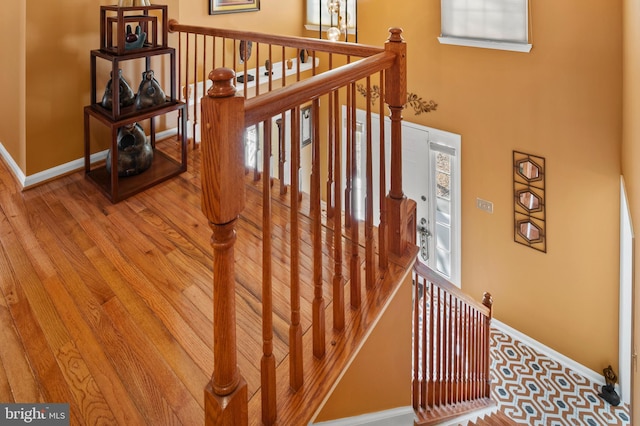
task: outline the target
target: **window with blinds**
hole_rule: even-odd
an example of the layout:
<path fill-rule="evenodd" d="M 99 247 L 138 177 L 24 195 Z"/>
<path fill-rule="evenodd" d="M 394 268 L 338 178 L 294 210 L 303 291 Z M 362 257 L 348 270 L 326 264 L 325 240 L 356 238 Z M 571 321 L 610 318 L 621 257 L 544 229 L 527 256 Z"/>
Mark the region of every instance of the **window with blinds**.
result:
<path fill-rule="evenodd" d="M 444 44 L 453 44 L 477 47 L 484 47 L 528 52 L 531 48 L 528 38 L 529 28 L 528 0 L 441 0 L 441 33 L 440 42 Z"/>
<path fill-rule="evenodd" d="M 351 34 L 355 33 L 356 21 L 356 0 L 306 0 L 306 28 L 317 30 L 322 26 L 322 30 L 326 30 L 330 27 L 337 27 L 346 25 L 347 31 Z M 330 13 L 330 3 L 338 3 L 340 8 L 340 14 L 345 22 L 338 22 L 338 15 L 335 13 Z"/>

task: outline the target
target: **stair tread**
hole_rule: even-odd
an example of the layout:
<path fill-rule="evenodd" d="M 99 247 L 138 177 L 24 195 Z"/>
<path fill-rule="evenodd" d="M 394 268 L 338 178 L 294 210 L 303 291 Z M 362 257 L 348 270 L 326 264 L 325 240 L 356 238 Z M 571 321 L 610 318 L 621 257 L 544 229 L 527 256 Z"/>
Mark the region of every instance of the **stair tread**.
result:
<path fill-rule="evenodd" d="M 486 415 L 482 418 L 478 419 L 474 422 L 469 423 L 472 425 L 479 426 L 485 425 L 490 426 L 506 426 L 517 425 L 519 424 L 509 417 L 503 412 L 503 411 L 499 410 L 495 412 L 488 415 Z"/>

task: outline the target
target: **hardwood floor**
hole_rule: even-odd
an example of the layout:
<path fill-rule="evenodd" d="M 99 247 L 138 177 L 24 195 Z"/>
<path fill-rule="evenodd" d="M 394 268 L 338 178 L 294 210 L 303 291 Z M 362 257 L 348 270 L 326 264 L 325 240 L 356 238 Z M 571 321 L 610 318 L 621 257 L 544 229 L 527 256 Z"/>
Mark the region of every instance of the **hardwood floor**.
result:
<path fill-rule="evenodd" d="M 7 402 L 70 402 L 72 424 L 157 424 L 177 424 L 194 425 L 203 423 L 202 393 L 212 369 L 211 287 L 212 277 L 208 226 L 199 210 L 198 177 L 191 172 L 114 206 L 79 172 L 22 193 L 3 163 L 0 169 L 0 312 L 2 340 L 0 347 L 0 400 Z"/>
<path fill-rule="evenodd" d="M 189 151 L 188 172 L 113 206 L 80 171 L 23 192 L 4 163 L 0 161 L 0 357 L 0 402 L 69 402 L 72 425 L 118 424 L 123 425 L 203 425 L 203 392 L 213 368 L 211 231 L 200 209 L 199 150 Z M 237 229 L 237 290 L 239 365 L 251 395 L 259 395 L 261 346 L 261 264 L 260 193 L 250 188 L 246 196 L 252 197 Z M 284 203 L 274 202 L 274 354 L 285 371 L 287 367 L 289 312 L 286 220 L 288 209 Z M 309 330 L 313 295 L 310 254 L 301 257 L 303 331 Z M 373 293 L 361 311 L 348 317 L 347 329 L 362 326 L 361 336 L 389 293 Z M 331 229 L 324 227 L 324 273 L 327 316 L 331 317 Z M 317 368 L 334 367 L 336 376 L 351 350 L 342 350 L 339 359 L 329 358 L 315 364 Z M 304 389 L 297 401 L 302 406 L 310 395 L 318 396 L 318 389 Z M 349 244 L 345 244 L 343 275 L 348 283 Z M 259 396 L 252 400 L 252 423 L 258 420 Z M 381 280 L 390 284 L 404 269 L 394 269 Z M 303 251 L 311 249 L 308 226 L 302 235 Z M 328 320 L 327 342 L 335 343 L 337 336 Z M 314 366 L 305 370 L 305 376 L 325 377 Z M 286 381 L 279 379 L 279 395 L 288 393 Z M 175 141 L 163 142 L 170 151 Z"/>

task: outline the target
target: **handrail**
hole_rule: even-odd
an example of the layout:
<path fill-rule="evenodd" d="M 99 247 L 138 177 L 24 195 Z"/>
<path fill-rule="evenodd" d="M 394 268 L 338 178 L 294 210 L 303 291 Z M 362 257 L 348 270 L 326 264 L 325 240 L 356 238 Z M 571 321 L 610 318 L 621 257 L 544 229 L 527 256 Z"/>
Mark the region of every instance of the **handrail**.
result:
<path fill-rule="evenodd" d="M 435 284 L 439 287 L 463 301 L 484 315 L 489 317 L 491 314 L 491 309 L 483 304 L 477 301 L 467 294 L 463 292 L 460 288 L 420 262 L 416 262 L 414 266 L 415 272 L 422 277 Z"/>
<path fill-rule="evenodd" d="M 248 99 L 245 105 L 245 123 L 247 127 L 266 120 L 273 116 L 310 100 L 314 100 L 339 88 L 392 66 L 397 56 L 390 52 L 384 51 L 375 55 L 311 77 L 296 84 L 277 89 L 255 98 Z"/>
<path fill-rule="evenodd" d="M 414 408 L 420 420 L 419 424 L 435 424 L 456 415 L 491 404 L 490 367 L 490 334 L 493 302 L 490 293 L 485 293 L 482 303 L 475 301 L 450 282 L 423 264 L 417 262 L 414 266 L 414 315 L 413 384 L 412 391 Z"/>
<path fill-rule="evenodd" d="M 355 56 L 360 57 L 368 57 L 384 51 L 384 49 L 379 47 L 367 45 L 317 39 L 311 39 L 302 37 L 277 35 L 254 32 L 196 26 L 180 24 L 175 20 L 169 20 L 168 27 L 170 33 L 176 32 L 180 32 L 241 40 L 250 40 L 254 42 L 292 47 L 313 51 Z"/>
<path fill-rule="evenodd" d="M 349 281 L 351 309 L 361 309 L 360 255 L 358 218 L 353 207 L 361 195 L 352 190 L 359 167 L 371 194 L 374 182 L 371 163 L 365 168 L 356 161 L 358 151 L 372 163 L 373 141 L 361 143 L 356 138 L 356 81 L 366 82 L 365 103 L 372 103 L 371 79 L 378 78 L 385 95 L 379 102 L 389 108 L 392 125 L 390 148 L 386 148 L 384 131 L 380 135 L 380 163 L 385 164 L 390 154 L 390 191 L 386 179 L 376 182 L 387 196 L 378 200 L 380 214 L 385 213 L 384 228 L 379 227 L 379 233 L 387 234 L 390 244 L 381 235 L 376 245 L 372 232 L 373 202 L 365 203 L 367 268 L 374 268 L 374 248 L 399 256 L 410 255 L 415 231 L 415 203 L 404 196 L 401 183 L 402 111 L 406 98 L 406 46 L 400 28 L 391 28 L 384 49 L 350 44 L 181 25 L 172 21 L 170 31 L 188 35 L 177 40 L 186 57 L 184 87 L 192 80 L 195 103 L 201 86 L 203 209 L 213 231 L 212 245 L 214 252 L 214 368 L 211 381 L 205 393 L 206 424 L 247 424 L 247 384 L 235 362 L 238 350 L 235 333 L 234 308 L 234 258 L 235 227 L 245 205 L 232 199 L 243 198 L 240 190 L 245 172 L 245 128 L 260 123 L 255 129 L 257 136 L 250 146 L 256 158 L 263 157 L 263 186 L 262 216 L 263 246 L 270 244 L 271 230 L 286 216 L 285 225 L 278 228 L 287 259 L 274 259 L 269 250 L 263 251 L 262 314 L 262 354 L 260 370 L 262 424 L 273 424 L 279 420 L 278 406 L 283 400 L 276 386 L 276 376 L 289 375 L 289 390 L 300 396 L 309 391 L 310 366 L 302 363 L 308 350 L 303 350 L 302 295 L 307 285 L 303 269 L 307 259 L 312 260 L 314 298 L 311 325 L 314 358 L 326 361 L 325 310 L 332 312 L 332 333 L 346 333 L 345 283 Z M 248 95 L 247 79 L 242 93 L 237 92 L 235 70 L 244 67 L 244 75 L 248 75 L 247 50 L 240 66 L 237 61 L 237 40 L 268 44 L 254 47 L 251 68 L 257 70 L 262 59 L 285 62 L 285 49 L 309 49 L 314 57 L 318 51 L 327 52 L 327 70 L 319 74 L 314 60 L 310 75 L 301 76 L 300 59 L 295 71 L 290 80 L 279 76 L 282 87 L 274 88 L 265 62 L 268 87 L 266 94 L 260 92 L 259 72 L 255 74 L 255 93 Z M 272 121 L 278 117 L 278 161 L 287 160 L 290 191 L 282 200 L 286 208 L 278 210 L 278 219 L 272 217 L 271 194 Z M 273 346 L 273 301 L 287 300 L 284 309 L 289 310 L 288 369 L 276 369 Z M 309 203 L 304 203 L 301 188 L 302 108 L 312 107 L 304 129 L 313 134 Z M 321 216 L 320 179 L 324 166 L 334 180 L 327 179 L 327 202 L 332 203 L 336 212 L 331 218 Z M 390 267 L 380 255 L 380 269 L 366 275 L 366 289 L 374 292 Z M 281 261 L 290 272 L 284 283 L 275 289 L 268 276 Z M 213 84 L 207 94 L 198 80 L 211 61 L 214 70 L 208 74 Z M 310 413 L 296 411 L 295 424 L 308 421 Z M 325 259 L 334 265 L 324 279 Z M 283 51 L 272 56 L 272 47 L 279 43 Z M 287 173 L 279 168 L 277 178 L 285 181 Z M 311 245 L 300 242 L 311 231 Z M 343 264 L 348 259 L 350 272 L 343 275 Z M 195 135 L 198 108 L 193 103 Z M 321 145 L 328 148 L 328 157 L 321 157 Z M 330 296 L 324 294 L 325 283 L 332 286 Z M 320 97 L 327 99 L 320 111 Z M 371 114 L 368 110 L 366 121 L 371 125 Z M 348 112 L 343 123 L 343 104 Z M 188 38 L 189 32 L 197 32 L 197 37 Z M 346 58 L 334 58 L 341 52 Z M 325 242 L 329 251 L 325 258 Z M 289 295 L 280 294 L 288 288 Z"/>

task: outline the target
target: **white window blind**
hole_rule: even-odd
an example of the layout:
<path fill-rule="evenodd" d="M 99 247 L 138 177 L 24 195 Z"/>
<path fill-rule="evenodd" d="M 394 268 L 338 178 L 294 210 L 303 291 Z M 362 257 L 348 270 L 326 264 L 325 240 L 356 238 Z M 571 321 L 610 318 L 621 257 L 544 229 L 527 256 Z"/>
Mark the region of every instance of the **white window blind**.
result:
<path fill-rule="evenodd" d="M 441 0 L 441 34 L 440 41 L 449 44 L 459 44 L 476 46 L 501 48 L 505 45 L 507 50 L 529 51 L 531 47 L 528 43 L 528 0 Z M 465 38 L 470 43 L 464 43 Z M 455 43 L 456 39 L 463 40 Z M 507 48 L 513 45 L 513 49 Z"/>

